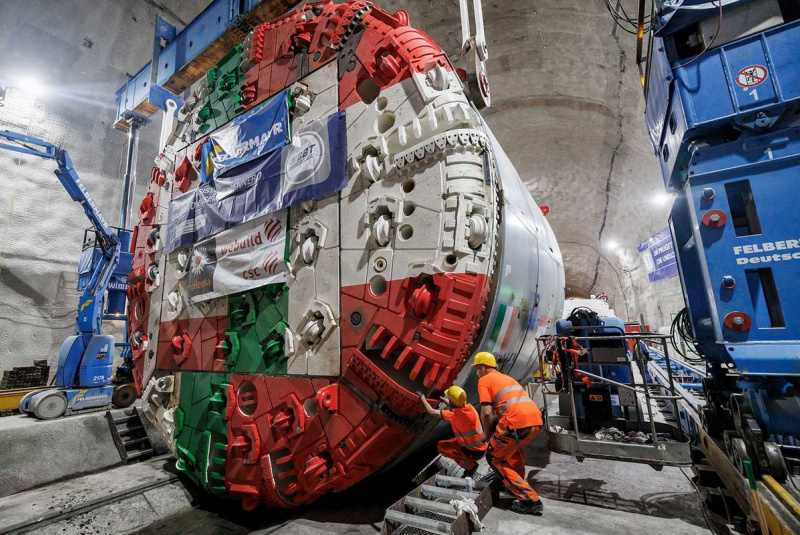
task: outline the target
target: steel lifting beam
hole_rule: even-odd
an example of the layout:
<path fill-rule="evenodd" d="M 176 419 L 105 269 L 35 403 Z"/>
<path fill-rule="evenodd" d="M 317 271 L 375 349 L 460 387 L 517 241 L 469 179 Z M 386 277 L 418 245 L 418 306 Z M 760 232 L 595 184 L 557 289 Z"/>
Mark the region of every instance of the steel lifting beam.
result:
<path fill-rule="evenodd" d="M 152 60 L 128 80 L 116 93 L 117 112 L 114 128 L 124 131 L 129 131 L 131 118 L 135 117 L 146 120 L 160 110 L 166 110 L 166 100 L 174 100 L 180 109 L 182 103 L 180 95 L 199 79 L 233 47 L 241 43 L 249 32 L 260 23 L 273 19 L 297 4 L 297 0 L 215 0 L 181 31 L 158 15 L 156 19 Z"/>

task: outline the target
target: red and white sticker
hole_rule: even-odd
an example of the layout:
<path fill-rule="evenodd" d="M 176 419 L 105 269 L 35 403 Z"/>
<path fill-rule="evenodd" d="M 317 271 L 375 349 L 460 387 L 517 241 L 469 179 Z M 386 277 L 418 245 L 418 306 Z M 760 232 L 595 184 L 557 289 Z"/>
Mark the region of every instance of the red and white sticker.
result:
<path fill-rule="evenodd" d="M 751 65 L 741 69 L 738 74 L 736 81 L 737 84 L 745 89 L 757 86 L 764 82 L 769 74 L 767 68 L 760 65 Z"/>

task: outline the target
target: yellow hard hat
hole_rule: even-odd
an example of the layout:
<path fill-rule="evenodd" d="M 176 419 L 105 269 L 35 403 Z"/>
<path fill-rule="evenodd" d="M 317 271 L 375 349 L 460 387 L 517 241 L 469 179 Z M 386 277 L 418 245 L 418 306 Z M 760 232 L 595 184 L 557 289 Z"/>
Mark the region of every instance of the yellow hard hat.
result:
<path fill-rule="evenodd" d="M 497 367 L 496 359 L 495 359 L 494 355 L 488 352 L 483 351 L 476 354 L 474 358 L 472 366 L 483 365 L 489 366 L 495 368 Z"/>
<path fill-rule="evenodd" d="M 453 406 L 458 407 L 462 407 L 466 402 L 466 392 L 460 387 L 454 385 L 445 390 L 445 394 L 448 398 Z"/>

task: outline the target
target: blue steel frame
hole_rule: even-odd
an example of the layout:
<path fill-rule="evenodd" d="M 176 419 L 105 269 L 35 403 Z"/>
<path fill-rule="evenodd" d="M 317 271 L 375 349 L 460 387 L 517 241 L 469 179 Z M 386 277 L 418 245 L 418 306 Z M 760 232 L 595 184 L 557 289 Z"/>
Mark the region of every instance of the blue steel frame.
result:
<path fill-rule="evenodd" d="M 166 111 L 166 99 L 176 100 L 179 109 L 182 104 L 181 98 L 163 87 L 168 80 L 221 36 L 225 31 L 241 22 L 243 16 L 260 4 L 262 0 L 215 0 L 181 31 L 157 15 L 154 39 L 153 59 L 129 79 L 116 93 L 117 108 L 116 117 L 117 121 L 135 116 L 148 120 L 133 110 L 145 101 Z"/>
<path fill-rule="evenodd" d="M 800 419 L 780 408 L 779 404 L 800 406 L 796 385 L 800 375 L 800 211 L 796 207 L 800 161 L 800 58 L 796 52 L 800 36 L 800 21 L 792 21 L 711 49 L 694 58 L 677 58 L 672 36 L 666 31 L 656 32 L 652 42 L 647 86 L 647 126 L 667 189 L 677 195 L 670 218 L 684 296 L 700 353 L 706 358 L 709 384 L 724 397 L 741 392 L 749 399 L 760 425 L 777 441 L 776 435 L 800 437 Z M 752 66 L 763 68 L 755 85 L 741 84 L 740 74 Z M 728 369 L 738 370 L 738 380 L 732 383 Z M 662 31 L 667 24 L 656 18 L 655 28 Z"/>

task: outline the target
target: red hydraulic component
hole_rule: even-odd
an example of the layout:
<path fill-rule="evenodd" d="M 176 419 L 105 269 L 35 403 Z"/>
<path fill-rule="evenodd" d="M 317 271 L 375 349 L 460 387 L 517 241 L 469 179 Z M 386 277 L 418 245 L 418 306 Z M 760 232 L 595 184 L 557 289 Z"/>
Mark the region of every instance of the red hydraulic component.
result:
<path fill-rule="evenodd" d="M 171 346 L 173 350 L 173 357 L 177 365 L 179 366 L 185 362 L 188 358 L 192 348 L 192 341 L 188 334 L 185 331 L 172 337 L 171 342 Z"/>
<path fill-rule="evenodd" d="M 335 412 L 339 410 L 339 400 L 338 391 L 339 389 L 338 384 L 332 384 L 319 389 L 316 393 L 316 401 L 319 408 L 332 412 Z"/>
<path fill-rule="evenodd" d="M 307 478 L 322 478 L 328 470 L 328 461 L 319 455 L 313 455 L 306 463 L 303 475 Z"/>
<path fill-rule="evenodd" d="M 175 169 L 175 186 L 182 192 L 187 192 L 191 184 L 197 177 L 197 172 L 191 164 L 188 158 L 184 157 L 183 162 Z M 197 144 L 198 149 L 201 149 L 202 144 Z"/>
<path fill-rule="evenodd" d="M 152 192 L 148 192 L 141 202 L 139 209 L 139 216 L 140 220 L 145 220 L 151 218 L 154 212 L 155 208 L 154 199 L 154 195 Z"/>
<path fill-rule="evenodd" d="M 237 435 L 229 447 L 236 452 L 235 453 L 244 457 L 243 462 L 246 464 L 256 464 L 259 458 L 261 449 L 261 442 L 256 424 L 243 424 L 241 427 L 241 435 Z"/>
<path fill-rule="evenodd" d="M 422 318 L 426 317 L 429 313 L 432 300 L 432 292 L 429 284 L 425 284 L 417 289 L 412 293 L 411 301 L 414 313 L 417 317 Z"/>
<path fill-rule="evenodd" d="M 278 413 L 273 419 L 273 426 L 281 430 L 286 431 L 290 429 L 294 420 L 294 418 L 291 409 L 287 409 L 283 411 Z"/>
<path fill-rule="evenodd" d="M 151 182 L 156 183 L 159 187 L 163 186 L 166 180 L 166 173 L 162 170 L 157 167 L 153 167 L 151 174 Z"/>
<path fill-rule="evenodd" d="M 752 320 L 749 315 L 739 311 L 735 311 L 727 314 L 724 319 L 724 323 L 729 329 L 742 332 L 749 330 L 752 325 Z"/>
<path fill-rule="evenodd" d="M 724 226 L 727 221 L 727 214 L 719 210 L 710 210 L 703 215 L 702 219 L 702 223 L 707 226 L 711 228 L 718 228 Z"/>
<path fill-rule="evenodd" d="M 406 26 L 409 24 L 409 16 L 407 11 L 401 9 L 397 11 L 392 15 L 401 25 Z"/>

